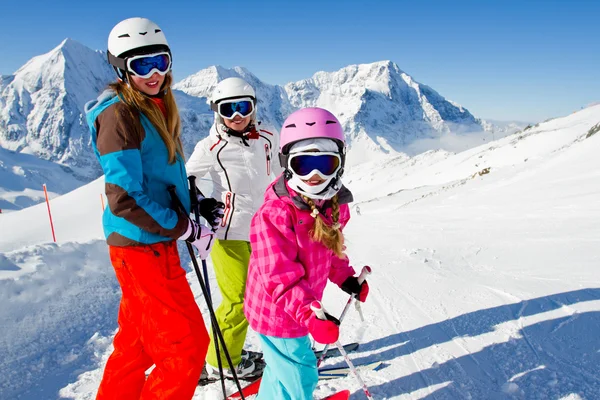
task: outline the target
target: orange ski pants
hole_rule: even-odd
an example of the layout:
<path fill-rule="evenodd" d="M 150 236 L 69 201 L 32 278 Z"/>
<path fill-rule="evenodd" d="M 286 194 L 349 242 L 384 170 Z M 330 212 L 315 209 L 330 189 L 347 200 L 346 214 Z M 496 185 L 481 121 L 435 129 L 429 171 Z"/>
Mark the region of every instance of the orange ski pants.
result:
<path fill-rule="evenodd" d="M 146 246 L 109 247 L 111 261 L 122 291 L 118 320 L 119 329 L 114 339 L 114 350 L 107 362 L 96 399 L 101 400 L 188 400 L 192 398 L 202 370 L 209 343 L 209 338 L 205 325 L 186 278 L 186 272 L 181 266 L 175 240 Z M 156 366 L 146 379 L 145 372 L 152 364 Z"/>

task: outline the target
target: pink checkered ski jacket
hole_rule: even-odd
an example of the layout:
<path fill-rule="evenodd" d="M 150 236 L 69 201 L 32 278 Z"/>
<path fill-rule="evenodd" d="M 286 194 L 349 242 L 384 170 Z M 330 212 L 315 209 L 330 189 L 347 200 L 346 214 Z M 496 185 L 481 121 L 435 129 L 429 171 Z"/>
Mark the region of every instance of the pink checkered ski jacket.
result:
<path fill-rule="evenodd" d="M 355 273 L 347 257 L 341 259 L 320 243 L 312 241 L 309 233 L 315 221 L 311 214 L 310 207 L 304 203 L 300 196 L 287 186 L 282 175 L 266 189 L 264 202 L 252 219 L 250 230 L 250 238 L 252 249 L 246 286 L 244 311 L 251 327 L 260 334 L 284 338 L 294 338 L 308 335 L 307 323 L 311 315 L 310 304 L 313 300 L 321 300 L 328 279 L 339 286 L 347 278 Z M 348 203 L 352 201 L 352 194 L 343 186 L 338 195 L 340 207 L 340 222 L 343 228 L 350 218 Z M 331 201 L 326 201 L 322 207 L 327 222 L 331 223 Z"/>

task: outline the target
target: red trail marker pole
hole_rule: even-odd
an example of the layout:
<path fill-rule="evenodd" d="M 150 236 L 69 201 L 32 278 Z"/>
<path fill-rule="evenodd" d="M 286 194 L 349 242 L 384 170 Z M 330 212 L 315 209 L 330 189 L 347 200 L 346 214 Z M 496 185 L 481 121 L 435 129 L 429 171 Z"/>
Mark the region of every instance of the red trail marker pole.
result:
<path fill-rule="evenodd" d="M 49 201 L 48 197 L 46 184 L 43 184 L 43 187 L 45 195 L 50 223 L 51 228 L 52 232 L 53 239 L 56 244 L 56 239 L 55 234 L 51 212 L 50 208 Z"/>

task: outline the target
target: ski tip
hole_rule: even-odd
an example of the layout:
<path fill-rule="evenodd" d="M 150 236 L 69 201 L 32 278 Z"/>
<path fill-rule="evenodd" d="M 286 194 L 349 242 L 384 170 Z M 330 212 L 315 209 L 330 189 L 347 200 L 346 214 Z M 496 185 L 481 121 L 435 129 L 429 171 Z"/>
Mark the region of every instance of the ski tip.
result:
<path fill-rule="evenodd" d="M 348 400 L 351 394 L 350 390 L 342 390 L 324 398 L 321 400 Z"/>

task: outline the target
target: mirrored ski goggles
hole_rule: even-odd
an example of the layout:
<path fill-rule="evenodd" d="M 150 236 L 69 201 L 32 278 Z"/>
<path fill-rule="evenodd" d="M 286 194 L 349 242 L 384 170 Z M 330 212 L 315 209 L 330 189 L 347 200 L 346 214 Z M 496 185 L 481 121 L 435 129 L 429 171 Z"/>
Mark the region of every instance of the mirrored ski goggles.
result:
<path fill-rule="evenodd" d="M 216 112 L 222 117 L 228 119 L 232 119 L 238 114 L 241 118 L 245 118 L 251 115 L 254 111 L 254 101 L 250 98 L 242 98 L 240 99 L 224 100 L 216 104 Z"/>
<path fill-rule="evenodd" d="M 154 53 L 156 54 L 134 56 L 127 59 L 127 70 L 137 76 L 146 79 L 152 76 L 156 72 L 164 76 L 171 70 L 171 55 L 167 52 Z"/>
<path fill-rule="evenodd" d="M 310 177 L 316 169 L 323 177 L 328 177 L 333 175 L 338 172 L 341 166 L 341 158 L 338 153 L 330 152 L 300 152 L 289 155 L 288 165 L 289 169 L 301 178 Z"/>

